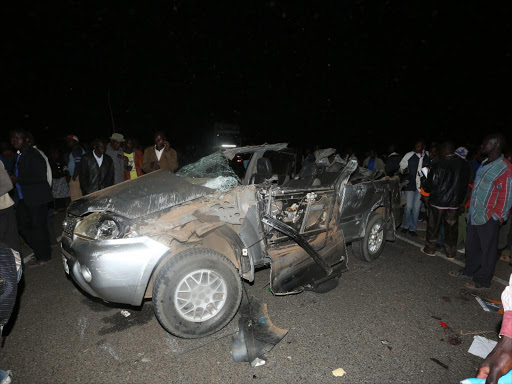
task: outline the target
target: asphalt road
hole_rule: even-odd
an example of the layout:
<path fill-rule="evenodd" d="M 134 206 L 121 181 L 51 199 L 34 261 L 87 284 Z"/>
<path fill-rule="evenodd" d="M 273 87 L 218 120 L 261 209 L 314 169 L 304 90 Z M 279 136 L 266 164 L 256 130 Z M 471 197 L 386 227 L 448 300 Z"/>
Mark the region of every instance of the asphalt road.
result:
<path fill-rule="evenodd" d="M 219 333 L 205 339 L 193 340 L 178 339 L 166 333 L 154 317 L 151 301 L 145 302 L 141 308 L 115 306 L 88 297 L 65 275 L 58 248 L 54 248 L 53 261 L 45 266 L 26 270 L 17 312 L 4 346 L 0 351 L 0 368 L 13 370 L 14 383 L 237 383 L 457 383 L 464 378 L 473 377 L 482 359 L 467 353 L 474 336 L 459 333 L 495 331 L 500 327 L 501 315 L 485 312 L 464 287 L 465 280 L 449 277 L 448 272 L 459 267 L 441 257 L 428 257 L 412 244 L 397 239 L 394 243 L 388 242 L 380 258 L 372 263 L 359 262 L 349 254 L 349 272 L 343 275 L 338 288 L 325 294 L 309 292 L 291 296 L 277 297 L 268 292 L 269 270 L 258 271 L 254 284 L 247 290 L 262 302 L 268 303 L 269 314 L 276 326 L 290 330 L 287 336 L 269 353 L 267 365 L 252 368 L 246 363 L 233 363 L 231 356 L 231 336 L 237 329 L 237 318 Z M 499 299 L 504 286 L 495 281 L 491 290 L 479 293 L 483 297 Z M 497 275 L 507 280 L 512 268 L 500 260 Z M 334 377 L 331 371 L 341 367 L 347 374 L 342 377 Z M 437 318 L 442 319 L 451 329 L 444 329 Z M 488 333 L 487 338 L 497 339 L 496 334 Z M 127 310 L 130 315 L 126 318 L 120 310 Z M 437 359 L 444 367 L 431 359 Z"/>

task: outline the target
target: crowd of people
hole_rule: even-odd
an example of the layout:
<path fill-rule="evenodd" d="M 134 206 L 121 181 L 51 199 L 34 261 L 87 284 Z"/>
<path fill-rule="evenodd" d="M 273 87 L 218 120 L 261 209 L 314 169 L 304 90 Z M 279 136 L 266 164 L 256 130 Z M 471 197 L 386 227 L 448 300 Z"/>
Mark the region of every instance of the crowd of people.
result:
<path fill-rule="evenodd" d="M 178 168 L 177 153 L 170 145 L 164 132 L 159 131 L 154 134 L 154 145 L 147 148 L 144 152 L 137 148 L 135 139 L 129 138 L 125 139 L 121 133 L 113 133 L 108 143 L 101 139 L 94 140 L 91 145 L 83 145 L 75 134 L 71 134 L 66 137 L 67 152 L 63 154 L 61 148 L 51 148 L 48 156 L 37 147 L 33 135 L 22 129 L 15 129 L 10 134 L 10 145 L 3 144 L 0 156 L 0 240 L 14 250 L 20 252 L 19 234 L 34 251 L 33 259 L 26 265 L 30 267 L 43 265 L 51 260 L 51 245 L 58 243 L 49 219 L 53 209 L 64 210 L 69 202 L 94 192 L 159 169 L 174 171 Z"/>

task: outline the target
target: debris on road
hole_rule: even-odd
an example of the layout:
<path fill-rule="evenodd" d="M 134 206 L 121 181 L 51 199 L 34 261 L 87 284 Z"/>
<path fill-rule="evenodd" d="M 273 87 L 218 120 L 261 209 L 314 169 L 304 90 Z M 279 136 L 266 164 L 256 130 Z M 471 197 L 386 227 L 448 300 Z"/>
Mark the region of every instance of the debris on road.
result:
<path fill-rule="evenodd" d="M 277 327 L 273 324 L 269 317 L 266 304 L 261 304 L 254 296 L 248 297 L 244 296 L 240 309 L 239 330 L 237 334 L 232 338 L 232 352 L 233 361 L 238 362 L 249 362 L 253 368 L 264 364 L 266 359 L 264 353 L 268 352 L 284 338 L 288 331 Z"/>
<path fill-rule="evenodd" d="M 494 348 L 496 346 L 497 342 L 486 338 L 481 336 L 474 336 L 474 340 L 469 349 L 468 352 L 474 355 L 485 359 L 488 355 Z"/>
<path fill-rule="evenodd" d="M 337 369 L 332 371 L 333 376 L 338 377 L 343 377 L 346 373 L 343 368 L 339 368 Z"/>
<path fill-rule="evenodd" d="M 462 343 L 460 336 L 455 333 L 451 327 L 447 325 L 444 321 L 440 321 L 440 325 L 444 328 L 445 334 L 447 336 L 447 340 L 449 344 L 454 345 L 458 345 Z"/>
<path fill-rule="evenodd" d="M 429 359 L 439 365 L 445 369 L 449 369 L 449 367 L 448 366 L 437 359 L 435 358 L 431 358 Z"/>
<path fill-rule="evenodd" d="M 491 312 L 500 314 L 504 314 L 504 311 L 503 306 L 501 301 L 500 301 L 489 299 L 484 300 L 478 296 L 475 296 L 475 298 L 485 312 Z"/>
<path fill-rule="evenodd" d="M 451 302 L 451 298 L 447 296 L 442 296 L 444 297 L 441 297 L 444 302 Z"/>
<path fill-rule="evenodd" d="M 458 298 L 465 301 L 470 301 L 472 297 L 475 297 L 476 295 L 470 292 L 463 288 L 459 291 L 459 295 Z"/>
<path fill-rule="evenodd" d="M 125 317 L 129 317 L 131 314 L 129 311 L 125 310 L 121 310 L 121 314 Z"/>
<path fill-rule="evenodd" d="M 387 347 L 391 352 L 392 349 L 392 343 L 386 340 L 381 340 L 381 343 Z"/>
<path fill-rule="evenodd" d="M 495 334 L 498 332 L 494 331 L 479 331 L 467 332 L 463 332 L 461 329 L 460 334 L 462 336 L 475 335 L 492 334 L 490 333 Z"/>
<path fill-rule="evenodd" d="M 99 343 L 100 348 L 104 350 L 113 358 L 117 361 L 121 360 L 120 359 L 118 355 L 112 346 L 109 342 L 105 342 L 100 344 Z"/>

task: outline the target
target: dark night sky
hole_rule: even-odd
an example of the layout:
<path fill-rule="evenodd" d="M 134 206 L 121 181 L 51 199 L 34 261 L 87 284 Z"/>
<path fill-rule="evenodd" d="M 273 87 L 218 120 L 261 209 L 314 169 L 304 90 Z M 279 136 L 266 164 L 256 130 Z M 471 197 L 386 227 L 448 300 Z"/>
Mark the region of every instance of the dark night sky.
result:
<path fill-rule="evenodd" d="M 510 14 L 494 2 L 418 2 L 366 1 L 306 2 L 136 1 L 117 2 L 70 0 L 59 3 L 21 2 L 3 12 L 8 34 L 3 47 L 4 125 L 30 128 L 42 142 L 72 132 L 87 139 L 109 136 L 112 128 L 107 100 L 109 90 L 117 130 L 136 137 L 149 144 L 154 130 L 165 129 L 176 146 L 183 147 L 206 135 L 215 121 L 235 122 L 240 125 L 249 143 L 285 141 L 308 145 L 318 142 L 340 147 L 351 145 L 361 148 L 396 141 L 407 145 L 420 135 L 430 140 L 446 136 L 478 143 L 485 132 L 511 130 L 511 82 L 512 54 Z"/>

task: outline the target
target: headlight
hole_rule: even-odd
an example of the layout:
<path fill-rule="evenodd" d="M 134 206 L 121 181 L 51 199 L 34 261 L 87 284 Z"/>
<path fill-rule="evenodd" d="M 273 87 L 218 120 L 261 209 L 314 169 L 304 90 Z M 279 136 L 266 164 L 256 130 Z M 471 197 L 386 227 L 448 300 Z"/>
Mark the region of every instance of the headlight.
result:
<path fill-rule="evenodd" d="M 120 231 L 118 226 L 114 220 L 108 219 L 106 219 L 99 223 L 97 231 L 96 239 L 101 240 L 107 240 L 115 238 L 118 238 L 119 236 Z"/>
<path fill-rule="evenodd" d="M 81 237 L 98 240 L 108 240 L 120 238 L 127 236 L 132 237 L 133 230 L 132 223 L 126 218 L 120 216 L 104 213 L 93 213 L 82 220 L 75 229 L 74 234 Z"/>

